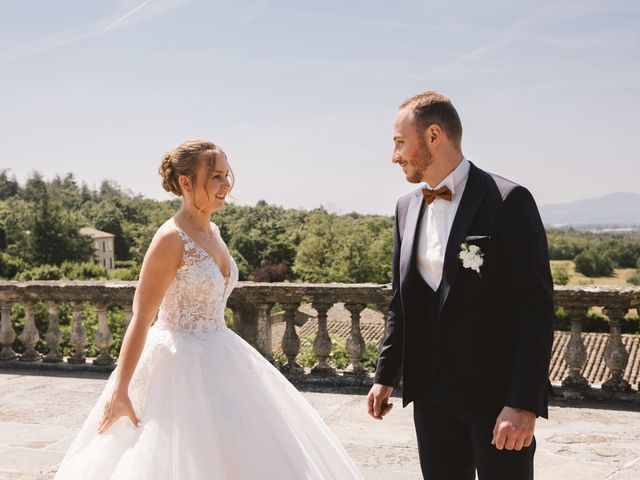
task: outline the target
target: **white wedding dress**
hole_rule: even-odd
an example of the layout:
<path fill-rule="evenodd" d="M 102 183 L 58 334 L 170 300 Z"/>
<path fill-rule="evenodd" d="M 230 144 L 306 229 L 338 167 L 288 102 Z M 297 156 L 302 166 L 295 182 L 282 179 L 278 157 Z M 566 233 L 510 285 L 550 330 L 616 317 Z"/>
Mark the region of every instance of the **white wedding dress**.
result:
<path fill-rule="evenodd" d="M 54 478 L 61 480 L 163 480 L 237 480 L 277 479 L 282 480 L 327 479 L 346 480 L 363 478 L 341 445 L 317 413 L 300 393 L 260 354 L 225 325 L 224 314 L 226 301 L 238 279 L 237 267 L 232 260 L 230 277 L 226 280 L 214 260 L 170 219 L 161 228 L 175 228 L 184 243 L 184 262 L 165 295 L 155 324 L 150 328 L 142 354 L 129 386 L 130 396 L 142 427 L 134 427 L 127 417 L 120 418 L 101 436 L 97 432 L 104 405 L 112 394 L 117 368 L 111 374 L 102 393 L 68 450 Z"/>

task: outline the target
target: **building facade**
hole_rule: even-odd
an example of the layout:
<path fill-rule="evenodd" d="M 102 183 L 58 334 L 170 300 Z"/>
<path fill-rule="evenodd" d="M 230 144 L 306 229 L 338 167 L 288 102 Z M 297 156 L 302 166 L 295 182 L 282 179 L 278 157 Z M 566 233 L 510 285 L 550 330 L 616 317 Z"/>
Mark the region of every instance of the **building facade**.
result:
<path fill-rule="evenodd" d="M 115 236 L 113 234 L 101 231 L 91 227 L 84 227 L 79 230 L 81 234 L 91 237 L 93 246 L 95 251 L 95 259 L 98 264 L 108 270 L 112 270 L 115 266 L 114 240 Z"/>

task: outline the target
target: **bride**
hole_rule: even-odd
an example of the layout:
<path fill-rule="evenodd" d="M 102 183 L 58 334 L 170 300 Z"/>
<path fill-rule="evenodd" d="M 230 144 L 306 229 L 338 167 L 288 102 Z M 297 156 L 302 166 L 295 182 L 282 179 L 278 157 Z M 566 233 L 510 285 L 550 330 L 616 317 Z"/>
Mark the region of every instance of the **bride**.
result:
<path fill-rule="evenodd" d="M 183 480 L 216 479 L 281 479 L 285 480 L 326 479 L 346 480 L 363 478 L 336 438 L 300 393 L 260 354 L 224 324 L 225 303 L 238 279 L 238 272 L 216 225 L 210 222 L 211 213 L 223 207 L 232 185 L 230 168 L 224 152 L 210 141 L 186 141 L 164 156 L 160 169 L 164 188 L 184 199 L 181 210 L 158 229 L 145 256 L 133 303 L 133 317 L 124 339 L 118 362 L 97 402 L 70 446 L 54 478 L 59 480 L 136 479 L 168 479 Z"/>

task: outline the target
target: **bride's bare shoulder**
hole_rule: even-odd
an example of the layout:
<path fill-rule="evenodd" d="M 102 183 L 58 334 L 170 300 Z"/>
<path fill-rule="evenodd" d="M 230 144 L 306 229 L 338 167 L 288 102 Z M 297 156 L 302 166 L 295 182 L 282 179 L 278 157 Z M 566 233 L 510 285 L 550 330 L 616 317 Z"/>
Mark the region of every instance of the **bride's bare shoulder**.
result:
<path fill-rule="evenodd" d="M 159 227 L 154 236 L 150 244 L 146 257 L 159 257 L 164 259 L 165 261 L 170 258 L 176 259 L 177 263 L 180 263 L 184 246 L 184 242 L 176 228 L 173 227 L 169 221 Z"/>

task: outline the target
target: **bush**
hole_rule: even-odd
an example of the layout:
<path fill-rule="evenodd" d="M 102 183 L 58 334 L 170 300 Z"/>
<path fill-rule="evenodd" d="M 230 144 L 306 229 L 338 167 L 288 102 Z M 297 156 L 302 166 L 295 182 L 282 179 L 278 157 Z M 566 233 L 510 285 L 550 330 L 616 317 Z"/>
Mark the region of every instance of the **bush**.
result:
<path fill-rule="evenodd" d="M 61 267 L 63 279 L 74 280 L 106 279 L 108 276 L 107 270 L 96 263 L 92 262 L 77 263 L 64 261 Z"/>
<path fill-rule="evenodd" d="M 286 264 L 265 264 L 254 271 L 252 275 L 254 281 L 259 282 L 282 282 L 292 277 L 291 269 Z"/>
<path fill-rule="evenodd" d="M 553 264 L 551 269 L 552 271 L 553 283 L 556 285 L 567 285 L 570 279 L 570 275 L 566 264 Z"/>
<path fill-rule="evenodd" d="M 139 266 L 135 260 L 116 260 L 114 264 L 115 269 L 122 268 L 122 269 L 129 268 L 133 268 L 138 267 L 139 269 Z"/>
<path fill-rule="evenodd" d="M 549 255 L 551 260 L 572 260 L 585 249 L 585 242 L 579 239 L 574 238 L 569 235 L 563 235 L 549 232 L 548 238 L 549 250 Z"/>
<path fill-rule="evenodd" d="M 24 271 L 17 275 L 16 279 L 21 281 L 44 280 L 60 280 L 62 277 L 62 272 L 59 266 L 54 265 L 50 265 L 44 264 Z"/>
<path fill-rule="evenodd" d="M 0 278 L 8 279 L 12 279 L 18 274 L 23 271 L 27 268 L 25 262 L 20 259 L 5 253 L 0 253 Z"/>
<path fill-rule="evenodd" d="M 640 242 L 629 240 L 618 240 L 610 245 L 607 251 L 607 253 L 618 268 L 632 268 L 636 267 L 638 261 L 640 261 Z"/>
<path fill-rule="evenodd" d="M 117 268 L 112 270 L 109 274 L 110 279 L 126 281 L 134 281 L 138 280 L 140 272 L 140 267 L 136 266 L 131 268 Z"/>
<path fill-rule="evenodd" d="M 596 277 L 611 276 L 614 268 L 612 259 L 605 254 L 589 249 L 587 249 L 575 257 L 575 267 L 577 271 L 588 277 Z"/>

